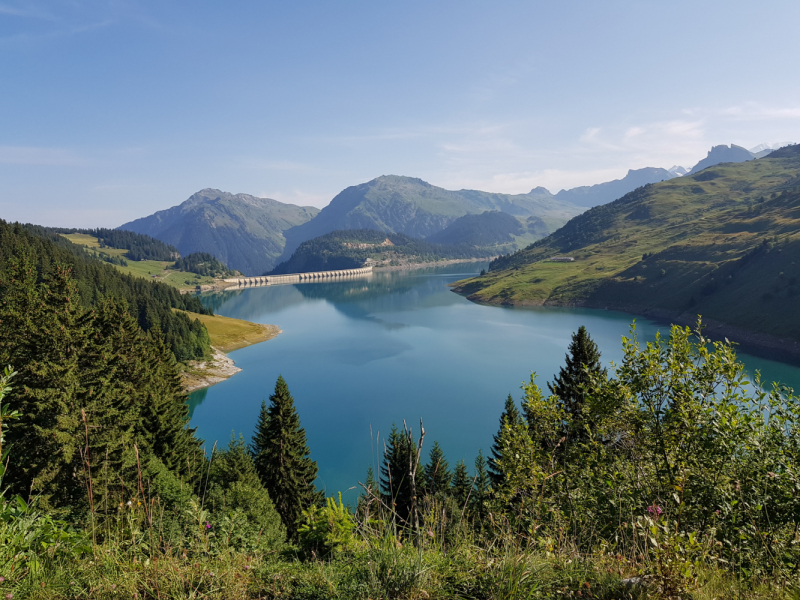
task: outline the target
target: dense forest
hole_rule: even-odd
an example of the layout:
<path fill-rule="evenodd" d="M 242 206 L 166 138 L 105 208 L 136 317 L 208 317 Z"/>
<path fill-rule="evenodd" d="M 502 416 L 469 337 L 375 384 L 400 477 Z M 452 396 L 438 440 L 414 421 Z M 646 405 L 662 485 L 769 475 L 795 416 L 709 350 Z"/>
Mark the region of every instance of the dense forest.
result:
<path fill-rule="evenodd" d="M 524 233 L 524 228 L 517 218 L 509 214 L 498 211 L 486 211 L 480 214 L 469 214 L 458 218 L 444 229 L 427 237 L 426 241 L 439 244 L 467 244 L 475 246 L 486 246 L 511 243 L 514 239 L 512 235 L 520 235 Z M 530 218 L 541 224 L 541 220 L 534 217 Z"/>
<path fill-rule="evenodd" d="M 144 331 L 158 330 L 166 345 L 178 361 L 202 358 L 209 353 L 210 341 L 205 327 L 200 323 L 173 309 L 209 314 L 196 297 L 182 294 L 170 286 L 121 273 L 113 267 L 95 259 L 79 246 L 73 244 L 51 229 L 31 225 L 9 224 L 0 220 L 0 292 L 5 290 L 14 283 L 9 278 L 8 271 L 12 261 L 27 257 L 36 272 L 37 281 L 42 282 L 59 270 L 68 270 L 75 287 L 79 304 L 84 309 L 93 308 L 106 298 L 113 298 L 124 305 L 127 311 Z"/>
<path fill-rule="evenodd" d="M 202 276 L 219 277 L 234 276 L 237 272 L 227 267 L 213 255 L 205 252 L 197 252 L 178 259 L 174 264 L 174 268 L 182 271 L 191 272 Z"/>
<path fill-rule="evenodd" d="M 623 340 L 623 359 L 609 371 L 600 364 L 600 351 L 584 327 L 573 334 L 564 365 L 544 391 L 534 375 L 523 387 L 521 403 L 508 396 L 488 455 L 452 464 L 420 420 L 418 431 L 399 420 L 384 446 L 378 472 L 367 469 L 354 507 L 316 489 L 317 467 L 288 383 L 281 377 L 253 420 L 252 438 L 233 437 L 226 448 L 203 446 L 187 424 L 187 410 L 173 358 L 155 327 L 145 333 L 120 300 L 105 295 L 86 307 L 72 271 L 55 263 L 44 269 L 33 249 L 49 246 L 20 227 L 3 224 L 4 248 L 0 312 L 0 361 L 11 366 L 0 379 L 1 442 L 0 447 L 0 585 L 9 598 L 302 598 L 306 599 L 537 598 L 795 598 L 800 557 L 800 404 L 788 389 L 766 389 L 748 379 L 729 342 L 712 342 L 698 329 L 673 327 L 670 335 L 642 346 L 633 333 Z"/>
<path fill-rule="evenodd" d="M 476 247 L 469 244 L 436 244 L 397 233 L 388 233 L 367 229 L 356 229 L 335 231 L 304 242 L 297 248 L 290 259 L 278 265 L 268 274 L 278 274 L 359 268 L 363 266 L 368 258 L 389 264 L 412 260 L 416 262 L 434 262 L 438 260 L 485 258 L 492 256 L 497 250 Z"/>
<path fill-rule="evenodd" d="M 125 256 L 133 261 L 148 260 L 168 261 L 174 260 L 180 256 L 178 250 L 173 246 L 147 235 L 118 229 L 98 228 L 94 229 L 56 228 L 51 228 L 54 232 L 64 234 L 78 233 L 90 235 L 97 238 L 101 248 L 127 249 Z"/>

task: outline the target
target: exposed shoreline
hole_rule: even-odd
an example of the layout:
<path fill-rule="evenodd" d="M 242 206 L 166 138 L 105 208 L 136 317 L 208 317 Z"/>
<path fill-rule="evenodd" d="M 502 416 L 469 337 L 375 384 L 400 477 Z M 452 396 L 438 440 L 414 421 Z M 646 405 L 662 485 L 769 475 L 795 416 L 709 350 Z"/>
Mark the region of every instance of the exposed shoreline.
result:
<path fill-rule="evenodd" d="M 728 339 L 748 353 L 787 363 L 800 363 L 800 341 L 752 331 L 711 319 L 703 317 L 704 334 L 714 340 Z M 464 296 L 469 300 L 477 304 L 492 306 L 523 307 L 567 307 L 617 311 L 647 318 L 668 325 L 673 324 L 693 327 L 697 322 L 697 316 L 684 313 L 675 313 L 664 309 L 635 305 L 607 305 L 599 306 L 583 302 L 565 303 L 524 301 L 520 302 L 486 302 L 473 294 Z M 455 286 L 452 291 L 462 295 Z"/>
<path fill-rule="evenodd" d="M 185 365 L 185 369 L 181 374 L 182 385 L 187 393 L 211 386 L 225 380 L 242 371 L 226 353 L 272 339 L 282 332 L 277 326 L 268 324 L 250 324 L 261 329 L 257 334 L 249 334 L 246 339 L 230 340 L 226 343 L 211 346 L 212 355 L 210 359 L 205 361 L 190 361 Z"/>

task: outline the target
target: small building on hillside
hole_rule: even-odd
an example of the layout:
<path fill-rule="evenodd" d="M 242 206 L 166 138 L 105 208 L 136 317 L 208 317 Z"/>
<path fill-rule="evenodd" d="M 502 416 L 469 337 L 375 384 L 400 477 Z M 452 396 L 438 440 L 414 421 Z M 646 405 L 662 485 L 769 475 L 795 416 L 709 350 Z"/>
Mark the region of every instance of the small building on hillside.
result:
<path fill-rule="evenodd" d="M 549 260 L 553 262 L 573 262 L 575 258 L 568 256 L 557 256 L 555 257 L 551 257 Z"/>

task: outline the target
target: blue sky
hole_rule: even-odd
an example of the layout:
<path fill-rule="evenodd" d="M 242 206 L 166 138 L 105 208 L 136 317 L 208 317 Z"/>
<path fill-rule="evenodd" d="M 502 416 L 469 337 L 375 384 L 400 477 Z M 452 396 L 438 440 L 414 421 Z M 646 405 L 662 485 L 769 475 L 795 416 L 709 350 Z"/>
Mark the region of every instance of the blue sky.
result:
<path fill-rule="evenodd" d="M 518 194 L 540 184 L 553 191 L 622 177 L 630 167 L 694 165 L 713 144 L 735 143 L 748 147 L 764 142 L 800 141 L 800 83 L 796 42 L 800 10 L 799 2 L 680 1 L 424 2 L 334 2 L 70 0 L 0 0 L 0 218 L 63 226 L 112 226 L 177 204 L 204 186 L 254 194 L 297 204 L 323 206 L 341 189 L 388 173 L 420 177 L 448 189 L 473 188 Z"/>

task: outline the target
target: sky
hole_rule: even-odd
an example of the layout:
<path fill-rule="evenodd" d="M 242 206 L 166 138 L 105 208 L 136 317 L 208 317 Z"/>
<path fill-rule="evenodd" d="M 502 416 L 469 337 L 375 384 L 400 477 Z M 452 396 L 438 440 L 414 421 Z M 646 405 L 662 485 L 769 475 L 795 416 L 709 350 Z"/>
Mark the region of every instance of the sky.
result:
<path fill-rule="evenodd" d="M 519 1 L 276 1 L 0 0 L 0 219 L 66 227 L 112 227 L 178 204 L 207 186 L 321 208 L 346 187 L 386 174 L 414 176 L 444 188 L 523 193 L 539 185 L 555 191 L 623 177 L 629 168 L 692 166 L 714 145 L 734 143 L 749 148 L 761 143 L 800 141 L 800 83 L 796 42 L 800 1 L 603 0 Z"/>

